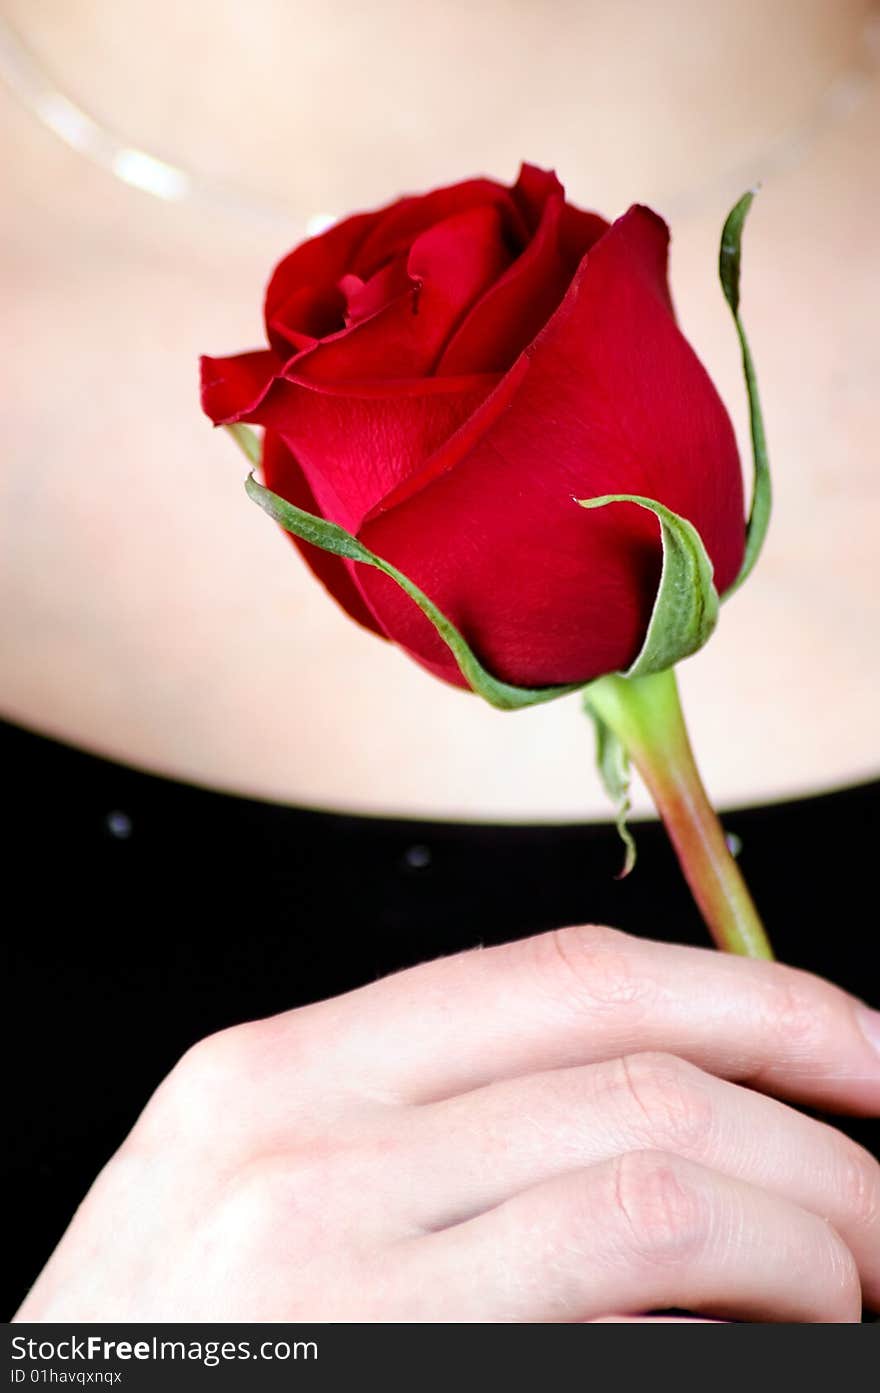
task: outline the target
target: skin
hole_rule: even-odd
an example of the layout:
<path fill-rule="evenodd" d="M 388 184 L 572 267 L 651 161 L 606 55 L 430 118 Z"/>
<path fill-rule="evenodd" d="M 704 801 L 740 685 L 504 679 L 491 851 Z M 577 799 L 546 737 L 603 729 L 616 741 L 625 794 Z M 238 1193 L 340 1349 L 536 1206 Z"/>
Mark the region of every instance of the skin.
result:
<path fill-rule="evenodd" d="M 788 1104 L 871 1113 L 880 1106 L 880 1018 L 818 978 L 781 966 L 638 940 L 605 928 L 586 926 L 422 965 L 333 1000 L 222 1032 L 197 1045 L 162 1084 L 119 1152 L 102 1172 L 17 1317 L 21 1320 L 589 1321 L 676 1308 L 705 1317 L 760 1321 L 851 1322 L 880 1301 L 880 1167 L 867 1151 Z"/>
<path fill-rule="evenodd" d="M 167 0 L 14 0 L 7 7 L 60 83 L 128 138 L 290 210 L 273 223 L 147 198 L 70 151 L 0 89 L 0 149 L 6 190 L 0 285 L 5 383 L 0 501 L 0 708 L 14 719 L 147 768 L 218 787 L 311 806 L 442 817 L 518 819 L 609 817 L 577 699 L 506 717 L 428 677 L 393 648 L 357 628 L 326 598 L 288 542 L 244 495 L 240 453 L 199 414 L 194 374 L 198 352 L 226 353 L 261 343 L 260 296 L 270 268 L 316 210 L 346 212 L 483 169 L 509 182 L 523 155 L 556 167 L 575 200 L 612 216 L 637 198 L 652 202 L 673 226 L 671 285 L 682 323 L 732 411 L 747 458 L 745 398 L 734 330 L 714 271 L 723 216 L 747 184 L 765 178 L 744 237 L 743 312 L 757 362 L 778 499 L 766 549 L 753 578 L 724 609 L 712 643 L 680 671 L 685 707 L 709 793 L 724 807 L 870 776 L 880 755 L 875 714 L 880 665 L 876 540 L 880 527 L 878 355 L 879 85 L 875 80 L 850 114 L 822 127 L 799 161 L 777 170 L 766 153 L 780 134 L 798 129 L 828 84 L 853 63 L 867 6 L 854 0 L 620 2 L 555 0 L 565 44 L 548 35 L 544 7 L 519 0 L 420 5 L 426 64 L 415 41 L 399 60 L 410 0 L 365 7 L 350 0 L 310 7 L 269 0 L 241 6 Z"/>
<path fill-rule="evenodd" d="M 632 46 L 632 5 L 566 5 L 568 79 L 535 40 L 526 4 L 481 5 L 482 39 L 463 52 L 455 6 L 433 6 L 427 64 L 397 58 L 405 0 L 383 6 L 381 35 L 360 33 L 354 3 L 308 9 L 264 0 L 260 9 L 168 0 L 13 0 L 7 7 L 63 86 L 130 139 L 281 205 L 290 215 L 268 225 L 150 201 L 69 152 L 0 90 L 0 141 L 7 195 L 2 270 L 6 381 L 0 519 L 2 711 L 14 720 L 154 771 L 289 803 L 418 815 L 514 818 L 608 816 L 575 702 L 506 718 L 435 682 L 341 616 L 244 494 L 234 447 L 212 434 L 195 407 L 194 359 L 260 342 L 257 287 L 314 211 L 345 211 L 482 168 L 510 180 L 522 155 L 556 164 L 578 202 L 611 213 L 644 198 L 674 221 L 673 286 L 683 322 L 746 434 L 734 335 L 713 274 L 721 219 L 778 133 L 796 129 L 829 81 L 851 62 L 867 5 L 856 0 L 640 6 L 646 64 Z M 866 1042 L 856 1004 L 832 987 L 788 969 L 640 942 L 594 927 L 431 964 L 338 999 L 209 1038 L 179 1063 L 91 1191 L 20 1313 L 19 1319 L 629 1320 L 668 1307 L 715 1319 L 849 1321 L 880 1301 L 877 1164 L 844 1137 L 791 1105 L 875 1114 L 880 1110 L 880 1056 Z M 725 805 L 823 786 L 872 772 L 878 679 L 876 553 L 880 498 L 871 452 L 877 433 L 875 324 L 878 94 L 875 87 L 846 119 L 822 130 L 802 162 L 773 173 L 750 221 L 746 251 L 746 314 L 773 436 L 778 508 L 762 568 L 723 616 L 723 629 L 682 677 L 695 740 L 712 792 Z M 453 129 L 445 99 L 451 71 L 481 99 Z M 524 92 L 533 148 L 522 150 Z M 297 139 L 317 111 L 318 139 Z M 320 104 L 331 71 L 335 105 Z"/>

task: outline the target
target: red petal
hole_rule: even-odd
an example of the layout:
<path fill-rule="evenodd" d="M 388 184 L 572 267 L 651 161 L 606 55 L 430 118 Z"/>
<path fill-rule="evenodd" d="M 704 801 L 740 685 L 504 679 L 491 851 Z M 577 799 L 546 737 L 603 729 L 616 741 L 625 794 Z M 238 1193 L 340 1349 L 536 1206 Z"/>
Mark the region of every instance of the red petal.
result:
<path fill-rule="evenodd" d="M 587 513 L 571 500 L 609 492 L 632 492 L 656 498 L 695 523 L 713 560 L 720 591 L 732 582 L 741 561 L 744 533 L 741 471 L 730 420 L 708 376 L 675 324 L 666 283 L 667 229 L 649 209 L 633 208 L 589 252 L 557 313 L 527 351 L 528 369 L 511 399 L 457 463 L 397 506 L 371 519 L 360 532 L 366 544 L 409 574 L 459 627 L 492 673 L 523 686 L 578 682 L 627 666 L 641 646 L 659 578 L 661 551 L 657 521 L 631 504 Z M 445 665 L 447 650 L 418 611 L 385 577 L 372 572 L 361 578 L 365 593 L 388 633 L 422 660 Z"/>
<path fill-rule="evenodd" d="M 296 322 L 288 326 L 285 306 L 296 316 L 299 304 L 296 298 L 302 291 L 311 296 L 319 295 L 325 289 L 332 289 L 349 269 L 359 247 L 381 215 L 371 212 L 352 216 L 332 226 L 328 230 L 296 247 L 275 268 L 266 291 L 264 312 L 268 339 L 281 358 L 289 356 L 289 338 L 285 329 L 299 327 Z"/>
<path fill-rule="evenodd" d="M 528 369 L 528 360 L 522 354 L 511 369 L 500 378 L 489 378 L 493 385 L 476 408 L 461 424 L 421 465 L 404 476 L 396 486 L 376 503 L 362 521 L 367 522 L 402 503 L 458 464 L 511 401 Z M 427 380 L 440 382 L 461 380 L 440 378 Z"/>
<path fill-rule="evenodd" d="M 539 332 L 561 303 L 581 258 L 592 244 L 607 230 L 608 224 L 601 218 L 564 207 L 562 189 L 554 175 L 524 165 L 515 192 L 537 224 L 534 234 L 525 250 L 483 296 L 448 343 L 436 371 L 456 374 L 478 370 L 505 371 Z"/>
<path fill-rule="evenodd" d="M 393 300 L 412 291 L 413 285 L 407 272 L 405 258 L 399 258 L 389 263 L 365 282 L 355 275 L 349 274 L 342 278 L 339 287 L 346 297 L 345 325 L 350 328 L 368 319 L 383 309 Z"/>
<path fill-rule="evenodd" d="M 421 377 L 431 373 L 448 339 L 477 297 L 499 276 L 509 263 L 510 254 L 502 238 L 501 216 L 497 208 L 484 204 L 437 224 L 413 242 L 406 264 L 408 290 L 353 327 L 323 340 L 297 360 L 296 371 L 299 380 L 337 384 L 351 380 Z M 398 263 L 379 273 L 382 289 L 399 283 Z"/>
<path fill-rule="evenodd" d="M 405 255 L 419 236 L 442 222 L 478 207 L 494 206 L 502 212 L 506 238 L 517 251 L 527 240 L 528 230 L 508 188 L 492 180 L 474 179 L 425 194 L 403 198 L 377 215 L 375 224 L 359 248 L 357 254 L 348 268 L 366 281 L 383 265 L 396 256 Z"/>
<path fill-rule="evenodd" d="M 347 298 L 341 288 L 333 285 L 305 285 L 297 288 L 280 306 L 272 321 L 272 339 L 289 356 L 291 347 L 297 352 L 311 347 L 321 338 L 339 331 L 343 326 Z"/>
<path fill-rule="evenodd" d="M 517 180 L 511 192 L 514 201 L 521 211 L 529 228 L 534 231 L 539 225 L 548 201 L 552 199 L 564 200 L 564 188 L 554 171 L 545 170 L 537 166 L 524 162 L 521 166 Z"/>
<path fill-rule="evenodd" d="M 496 384 L 496 377 L 476 376 L 461 379 L 430 379 L 406 383 L 371 383 L 365 395 L 321 389 L 300 381 L 277 379 L 252 419 L 280 435 L 297 458 L 324 516 L 356 531 L 364 515 L 446 441 L 475 410 Z"/>
<path fill-rule="evenodd" d="M 583 257 L 592 247 L 609 229 L 609 223 L 597 214 L 579 209 L 566 202 L 562 213 L 559 232 L 562 255 L 575 271 Z"/>
<path fill-rule="evenodd" d="M 255 410 L 269 388 L 280 365 L 272 350 L 260 350 L 218 359 L 204 356 L 200 359 L 202 408 L 216 425 L 235 422 Z"/>
<path fill-rule="evenodd" d="M 316 576 L 347 613 L 360 624 L 383 637 L 384 633 L 368 607 L 357 583 L 355 565 L 295 538 L 290 534 L 285 534 L 293 541 Z M 281 439 L 270 431 L 264 437 L 262 461 L 263 476 L 267 487 L 291 503 L 311 513 L 320 515 L 321 510 L 300 467 Z"/>

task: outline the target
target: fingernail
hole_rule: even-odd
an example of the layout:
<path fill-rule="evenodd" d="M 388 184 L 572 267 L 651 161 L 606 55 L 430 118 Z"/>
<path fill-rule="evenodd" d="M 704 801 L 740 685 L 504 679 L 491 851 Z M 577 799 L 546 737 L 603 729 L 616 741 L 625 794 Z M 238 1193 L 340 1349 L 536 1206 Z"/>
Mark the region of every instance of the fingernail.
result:
<path fill-rule="evenodd" d="M 857 1008 L 857 1019 L 869 1045 L 880 1055 L 880 1011 L 874 1010 L 860 1004 Z"/>

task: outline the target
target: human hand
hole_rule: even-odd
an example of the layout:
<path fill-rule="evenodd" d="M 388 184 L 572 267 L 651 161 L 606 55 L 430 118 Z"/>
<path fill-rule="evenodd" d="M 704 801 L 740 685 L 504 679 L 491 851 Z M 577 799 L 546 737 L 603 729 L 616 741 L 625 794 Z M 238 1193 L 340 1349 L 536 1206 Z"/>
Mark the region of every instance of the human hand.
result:
<path fill-rule="evenodd" d="M 557 931 L 510 945 L 441 959 L 325 1002 L 221 1032 L 194 1046 L 161 1085 L 125 1143 L 100 1175 L 16 1318 L 33 1321 L 586 1321 L 677 1308 L 712 1317 L 765 1321 L 846 1322 L 860 1319 L 860 1286 L 869 1305 L 880 1306 L 880 1165 L 847 1137 L 777 1100 L 869 1114 L 880 1113 L 880 1056 L 859 1026 L 860 1004 L 824 981 L 784 966 L 634 939 L 610 929 L 591 927 Z"/>

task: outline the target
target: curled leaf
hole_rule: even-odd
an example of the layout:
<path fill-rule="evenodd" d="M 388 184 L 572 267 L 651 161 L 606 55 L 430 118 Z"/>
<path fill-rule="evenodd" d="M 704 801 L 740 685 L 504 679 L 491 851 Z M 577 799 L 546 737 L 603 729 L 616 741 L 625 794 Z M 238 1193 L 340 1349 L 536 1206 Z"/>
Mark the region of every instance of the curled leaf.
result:
<path fill-rule="evenodd" d="M 713 567 L 697 529 L 687 520 L 656 501 L 638 495 L 612 494 L 585 500 L 575 500 L 584 508 L 592 509 L 614 504 L 633 504 L 653 512 L 659 521 L 663 547 L 663 558 L 660 582 L 642 649 L 623 677 L 640 677 L 666 670 L 702 647 L 711 635 L 717 621 L 719 601 L 713 582 Z"/>
<path fill-rule="evenodd" d="M 719 274 L 724 294 L 733 315 L 740 343 L 750 412 L 750 429 L 753 459 L 753 489 L 746 535 L 745 555 L 738 575 L 726 593 L 725 598 L 734 592 L 745 580 L 755 566 L 767 533 L 772 505 L 772 490 L 765 433 L 754 364 L 739 312 L 740 291 L 741 243 L 744 223 L 754 197 L 754 189 L 740 199 L 729 214 L 723 227 L 719 255 Z"/>

